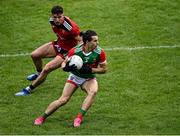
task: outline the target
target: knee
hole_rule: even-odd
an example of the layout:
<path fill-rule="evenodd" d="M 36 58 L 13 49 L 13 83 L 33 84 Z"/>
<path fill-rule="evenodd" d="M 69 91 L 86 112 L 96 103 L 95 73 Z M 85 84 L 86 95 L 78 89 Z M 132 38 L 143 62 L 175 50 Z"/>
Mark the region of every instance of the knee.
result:
<path fill-rule="evenodd" d="M 31 54 L 31 58 L 34 59 L 40 58 L 39 54 L 35 51 L 34 50 Z"/>
<path fill-rule="evenodd" d="M 48 73 L 52 71 L 53 70 L 53 66 L 51 65 L 46 64 L 42 71 L 42 73 Z"/>
<path fill-rule="evenodd" d="M 60 105 L 64 105 L 65 104 L 69 101 L 69 97 L 60 97 L 60 99 L 58 99 L 58 102 Z"/>
<path fill-rule="evenodd" d="M 89 90 L 88 93 L 88 95 L 95 96 L 97 94 L 97 90 Z"/>

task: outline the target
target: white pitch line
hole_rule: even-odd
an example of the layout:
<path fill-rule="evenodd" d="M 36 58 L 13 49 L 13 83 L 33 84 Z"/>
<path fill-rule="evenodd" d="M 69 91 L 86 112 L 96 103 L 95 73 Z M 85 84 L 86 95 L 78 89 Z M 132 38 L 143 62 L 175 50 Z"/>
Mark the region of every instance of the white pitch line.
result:
<path fill-rule="evenodd" d="M 1 54 L 0 56 L 1 58 L 12 57 L 16 57 L 25 56 L 29 56 L 31 54 L 29 53 L 21 53 L 17 54 Z"/>
<path fill-rule="evenodd" d="M 142 47 L 144 46 L 134 47 L 119 47 L 105 48 L 104 50 L 110 51 L 114 50 L 118 50 L 131 51 L 136 50 L 151 49 L 156 49 L 169 48 L 169 49 L 174 48 L 180 48 L 180 46 L 176 45 L 171 45 L 173 46 L 146 46 Z"/>
<path fill-rule="evenodd" d="M 150 49 L 161 49 L 165 48 L 167 49 L 180 48 L 180 45 L 174 45 L 170 46 L 166 45 L 168 46 L 141 46 L 137 47 L 139 46 L 135 47 L 116 47 L 108 48 L 104 48 L 105 51 L 120 51 L 118 50 L 123 51 L 133 51 L 137 50 Z M 0 58 L 13 57 L 28 56 L 30 56 L 30 53 L 20 53 L 18 54 L 0 54 Z"/>

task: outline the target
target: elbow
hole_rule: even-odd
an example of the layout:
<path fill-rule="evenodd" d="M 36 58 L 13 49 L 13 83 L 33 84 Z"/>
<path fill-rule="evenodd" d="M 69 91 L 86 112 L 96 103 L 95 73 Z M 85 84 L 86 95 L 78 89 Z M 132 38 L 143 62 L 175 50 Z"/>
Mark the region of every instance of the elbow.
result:
<path fill-rule="evenodd" d="M 108 68 L 104 68 L 103 73 L 102 71 L 103 74 L 107 72 L 108 70 Z"/>

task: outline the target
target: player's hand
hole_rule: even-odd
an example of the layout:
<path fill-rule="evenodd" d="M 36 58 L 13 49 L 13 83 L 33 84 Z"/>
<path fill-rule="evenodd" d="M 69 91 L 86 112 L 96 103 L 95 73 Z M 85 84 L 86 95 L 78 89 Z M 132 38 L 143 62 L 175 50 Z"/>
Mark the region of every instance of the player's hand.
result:
<path fill-rule="evenodd" d="M 69 67 L 69 62 L 71 61 L 68 61 L 63 69 L 63 71 L 68 72 L 72 71 L 76 71 L 77 69 L 77 68 L 74 64 L 70 66 Z"/>
<path fill-rule="evenodd" d="M 83 65 L 81 69 L 79 71 L 80 73 L 85 74 L 92 73 L 92 68 L 90 66 L 84 65 Z"/>

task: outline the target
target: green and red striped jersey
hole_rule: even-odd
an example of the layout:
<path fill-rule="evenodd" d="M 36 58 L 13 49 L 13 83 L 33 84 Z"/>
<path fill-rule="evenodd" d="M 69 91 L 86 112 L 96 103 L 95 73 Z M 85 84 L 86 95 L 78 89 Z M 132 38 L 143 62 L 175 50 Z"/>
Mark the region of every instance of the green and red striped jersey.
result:
<path fill-rule="evenodd" d="M 92 51 L 88 53 L 86 53 L 85 54 L 83 45 L 77 45 L 77 46 L 71 49 L 68 53 L 68 58 L 69 58 L 74 55 L 77 55 L 81 57 L 83 61 L 83 65 L 87 65 L 91 67 L 92 68 L 97 68 L 98 64 L 101 64 L 106 62 L 106 55 L 103 49 L 98 46 Z M 95 73 L 81 74 L 83 73 L 81 73 L 77 70 L 78 71 L 73 71 L 72 73 L 77 76 L 84 78 L 93 78 L 95 77 Z"/>

